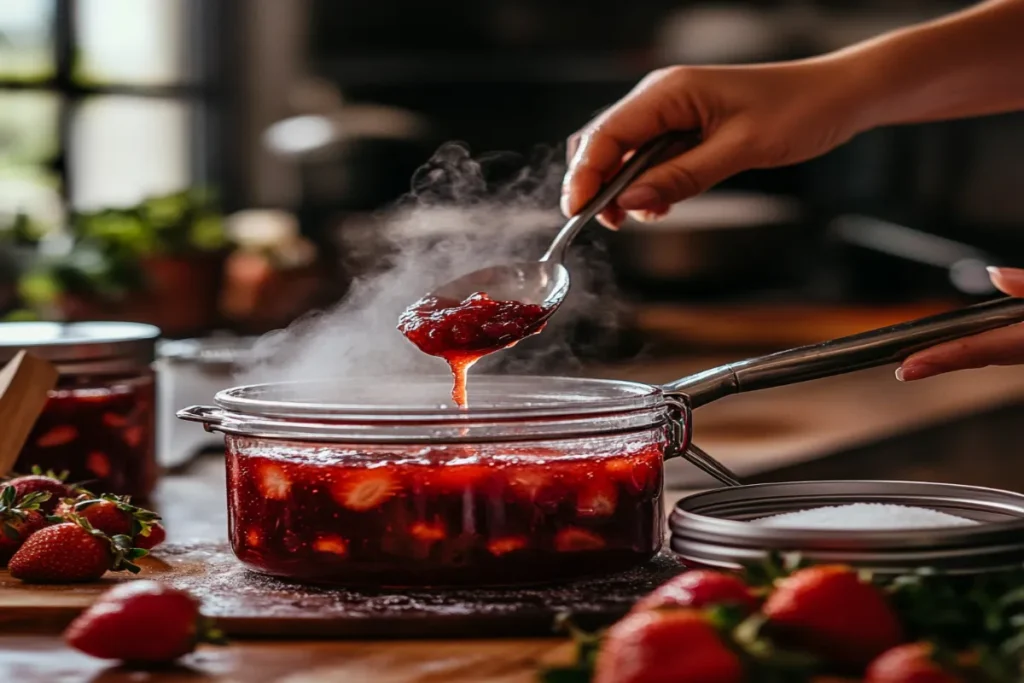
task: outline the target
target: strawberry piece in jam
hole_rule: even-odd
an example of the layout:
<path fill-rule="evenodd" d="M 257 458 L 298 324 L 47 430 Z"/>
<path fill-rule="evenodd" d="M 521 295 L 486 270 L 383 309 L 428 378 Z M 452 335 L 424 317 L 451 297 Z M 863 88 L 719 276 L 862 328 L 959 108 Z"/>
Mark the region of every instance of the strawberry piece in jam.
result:
<path fill-rule="evenodd" d="M 500 301 L 492 299 L 482 292 L 476 292 L 462 301 L 432 297 L 425 297 L 408 308 L 399 318 L 398 329 L 424 353 L 442 358 L 450 364 L 455 381 L 452 397 L 461 408 L 466 406 L 465 376 L 472 364 L 485 355 L 512 346 L 524 338 L 540 332 L 543 328 L 542 320 L 548 312 L 543 306 L 514 301 Z"/>

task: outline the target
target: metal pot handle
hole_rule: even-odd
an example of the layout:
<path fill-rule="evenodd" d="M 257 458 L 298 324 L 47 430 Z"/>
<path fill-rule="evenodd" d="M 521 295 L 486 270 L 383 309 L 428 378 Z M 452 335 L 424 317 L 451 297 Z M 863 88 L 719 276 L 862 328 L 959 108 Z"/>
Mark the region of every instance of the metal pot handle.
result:
<path fill-rule="evenodd" d="M 201 423 L 207 432 L 212 432 L 217 431 L 215 428 L 220 426 L 224 420 L 225 412 L 220 408 L 213 406 L 194 405 L 180 410 L 175 415 L 180 419 L 185 421 Z"/>
<path fill-rule="evenodd" d="M 949 312 L 814 345 L 810 345 L 725 365 L 699 373 L 664 386 L 668 394 L 677 394 L 694 409 L 732 394 L 776 387 L 827 377 L 901 361 L 913 353 L 931 346 L 1024 321 L 1024 298 L 1002 298 Z"/>

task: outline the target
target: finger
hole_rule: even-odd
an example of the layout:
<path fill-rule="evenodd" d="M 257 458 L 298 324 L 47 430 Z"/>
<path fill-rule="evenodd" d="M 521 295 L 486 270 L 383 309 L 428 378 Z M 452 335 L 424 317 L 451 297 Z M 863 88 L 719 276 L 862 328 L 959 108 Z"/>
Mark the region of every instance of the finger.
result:
<path fill-rule="evenodd" d="M 659 134 L 667 131 L 664 96 L 656 87 L 658 81 L 646 79 L 628 95 L 585 127 L 581 133 L 580 144 L 570 163 L 567 180 L 570 191 L 569 208 L 576 213 L 593 196 L 600 184 L 619 168 L 625 155 Z M 672 112 L 671 127 L 679 130 L 700 128 L 700 122 L 695 113 L 687 109 Z M 595 179 L 599 182 L 595 188 Z"/>
<path fill-rule="evenodd" d="M 958 370 L 980 368 L 992 365 L 1011 365 L 1024 363 L 1024 325 L 1019 324 L 994 330 L 967 338 L 938 345 L 912 355 L 903 362 L 897 372 L 897 378 L 903 381 L 911 381 Z"/>
<path fill-rule="evenodd" d="M 626 212 L 615 206 L 609 206 L 598 215 L 597 219 L 599 223 L 612 230 L 618 230 L 621 225 L 624 221 L 626 217 Z"/>
<path fill-rule="evenodd" d="M 581 132 L 575 132 L 567 139 L 566 156 L 566 163 L 567 165 L 571 164 L 578 150 L 581 137 Z"/>
<path fill-rule="evenodd" d="M 1001 291 L 1007 295 L 1019 297 L 1024 297 L 1024 270 L 1012 268 L 1002 268 L 990 267 L 988 270 L 992 283 Z"/>
<path fill-rule="evenodd" d="M 735 129 L 723 128 L 704 142 L 686 153 L 645 172 L 617 198 L 616 202 L 622 209 L 652 211 L 661 206 L 670 205 L 701 193 L 729 177 L 751 166 L 743 136 Z"/>
<path fill-rule="evenodd" d="M 670 206 L 662 204 L 653 206 L 649 209 L 636 211 L 631 211 L 627 212 L 630 218 L 639 222 L 646 223 L 651 223 L 659 221 L 667 215 L 670 210 Z"/>

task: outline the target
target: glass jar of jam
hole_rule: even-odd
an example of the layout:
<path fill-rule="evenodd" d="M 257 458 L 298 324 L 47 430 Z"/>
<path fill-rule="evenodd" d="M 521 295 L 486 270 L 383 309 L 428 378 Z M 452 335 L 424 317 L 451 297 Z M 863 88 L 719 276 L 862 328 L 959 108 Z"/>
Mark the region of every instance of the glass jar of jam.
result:
<path fill-rule="evenodd" d="M 563 378 L 474 377 L 471 408 L 454 410 L 447 401 L 449 378 L 252 385 L 218 392 L 215 407 L 194 406 L 178 414 L 226 435 L 229 535 L 234 554 L 254 571 L 300 581 L 374 587 L 509 586 L 556 581 L 626 569 L 650 559 L 663 545 L 663 460 L 672 440 L 671 419 L 659 388 L 622 382 Z"/>
<path fill-rule="evenodd" d="M 155 376 L 152 366 L 159 329 L 145 324 L 112 322 L 57 323 L 15 322 L 0 324 L 0 364 L 6 363 L 22 349 L 54 363 L 59 373 L 58 383 L 28 437 L 14 468 L 15 472 L 28 472 L 35 466 L 57 472 L 68 471 L 68 481 L 84 483 L 90 490 L 131 495 L 144 501 L 151 494 L 156 478 L 155 445 Z"/>

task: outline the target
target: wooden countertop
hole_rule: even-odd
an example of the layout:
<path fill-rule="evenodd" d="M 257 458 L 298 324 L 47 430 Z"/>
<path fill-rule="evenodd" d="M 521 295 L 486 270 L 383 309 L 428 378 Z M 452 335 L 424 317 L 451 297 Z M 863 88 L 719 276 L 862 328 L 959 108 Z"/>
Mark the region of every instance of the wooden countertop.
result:
<path fill-rule="evenodd" d="M 887 439 L 880 458 L 857 461 L 873 464 L 861 466 L 845 460 L 834 471 L 841 476 L 933 478 L 955 481 L 978 477 L 969 483 L 998 486 L 1006 469 L 998 444 L 1012 442 L 1020 411 L 974 425 L 971 438 L 949 432 L 955 419 L 1024 401 L 1024 368 L 1000 368 L 905 385 L 895 382 L 889 368 L 734 398 L 700 409 L 695 436 L 704 448 L 744 475 L 770 476 L 770 470 L 785 467 L 788 476 L 802 478 L 802 466 L 814 477 L 825 471 L 808 461 Z M 571 657 L 569 644 L 560 639 L 388 642 L 239 641 L 223 648 L 204 647 L 181 668 L 142 674 L 126 671 L 67 649 L 53 636 L 1 636 L 0 641 L 0 678 L 28 683 L 122 683 L 153 682 L 314 683 L 337 681 L 524 683 L 534 681 L 538 665 Z M 158 506 L 165 517 L 171 540 L 224 539 L 226 532 L 223 462 L 215 455 L 196 462 L 188 472 L 165 477 L 158 493 Z M 665 381 L 711 365 L 702 361 L 693 363 L 656 363 L 606 370 L 598 375 L 646 381 Z M 936 437 L 923 439 L 926 462 L 942 462 L 941 468 L 923 466 L 911 456 L 907 445 L 889 436 L 945 422 L 926 433 Z M 669 504 L 706 482 L 693 476 L 684 462 L 671 463 Z M 988 466 L 973 454 L 978 447 L 992 454 Z M 984 435 L 1000 429 L 1000 443 Z M 946 455 L 934 454 L 947 447 Z"/>

